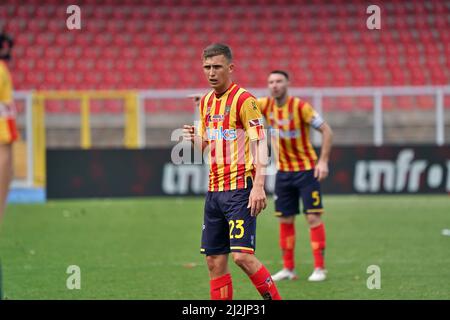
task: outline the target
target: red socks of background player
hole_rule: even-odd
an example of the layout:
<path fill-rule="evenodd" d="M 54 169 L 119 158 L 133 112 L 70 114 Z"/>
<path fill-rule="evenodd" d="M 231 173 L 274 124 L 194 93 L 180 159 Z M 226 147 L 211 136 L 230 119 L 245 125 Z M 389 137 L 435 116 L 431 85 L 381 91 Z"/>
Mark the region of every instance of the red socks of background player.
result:
<path fill-rule="evenodd" d="M 268 270 L 267 270 L 263 264 L 257 272 L 250 276 L 250 279 L 264 300 L 282 300 Z"/>
<path fill-rule="evenodd" d="M 229 273 L 220 277 L 210 280 L 210 294 L 211 300 L 232 300 L 233 295 L 233 291 L 231 275 Z"/>
<path fill-rule="evenodd" d="M 293 270 L 295 265 L 294 260 L 295 236 L 295 224 L 291 223 L 280 223 L 280 247 L 282 251 L 283 263 L 285 269 Z"/>
<path fill-rule="evenodd" d="M 317 268 L 324 268 L 324 263 L 325 237 L 325 230 L 324 225 L 322 222 L 319 226 L 312 228 L 310 228 L 310 238 L 314 259 L 314 267 Z"/>
<path fill-rule="evenodd" d="M 295 266 L 294 257 L 295 239 L 296 241 L 295 230 L 295 224 L 291 223 L 280 223 L 280 247 L 282 251 L 283 261 L 284 268 L 291 270 L 293 270 Z M 324 268 L 324 252 L 326 244 L 325 231 L 324 224 L 322 223 L 318 226 L 310 229 L 310 238 L 312 250 L 313 251 L 314 263 L 315 268 Z"/>

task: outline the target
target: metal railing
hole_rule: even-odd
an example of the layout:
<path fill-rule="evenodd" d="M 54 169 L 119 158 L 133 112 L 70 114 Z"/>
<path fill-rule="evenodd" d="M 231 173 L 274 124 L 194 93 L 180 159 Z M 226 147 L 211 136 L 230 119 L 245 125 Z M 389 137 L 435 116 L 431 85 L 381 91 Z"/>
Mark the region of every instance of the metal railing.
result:
<path fill-rule="evenodd" d="M 290 88 L 289 93 L 294 96 L 305 97 L 312 97 L 312 105 L 320 114 L 322 111 L 323 101 L 324 97 L 352 97 L 371 96 L 373 99 L 373 121 L 374 125 L 373 132 L 373 145 L 380 146 L 384 144 L 383 126 L 383 97 L 392 96 L 407 96 L 430 95 L 435 96 L 436 145 L 443 145 L 445 142 L 444 94 L 450 94 L 450 85 L 446 86 L 413 86 L 391 87 L 356 87 L 336 88 L 332 87 L 316 88 Z M 139 96 L 139 104 L 142 108 L 145 99 L 184 99 L 190 94 L 194 92 L 206 92 L 210 89 L 185 89 L 181 90 L 152 90 L 140 91 Z M 265 88 L 248 88 L 248 91 L 258 97 L 267 95 L 269 91 Z M 316 145 L 320 142 L 320 135 L 314 134 L 313 140 Z M 141 119 L 142 125 L 141 131 L 145 133 L 145 119 Z M 143 134 L 143 139 L 145 142 L 145 135 Z"/>

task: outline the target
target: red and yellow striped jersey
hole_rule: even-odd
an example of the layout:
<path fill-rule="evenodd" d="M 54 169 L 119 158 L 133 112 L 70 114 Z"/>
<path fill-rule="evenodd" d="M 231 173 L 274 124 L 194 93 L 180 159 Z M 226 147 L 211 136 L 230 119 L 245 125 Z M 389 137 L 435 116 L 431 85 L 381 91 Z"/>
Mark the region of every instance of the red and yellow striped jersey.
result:
<path fill-rule="evenodd" d="M 256 98 L 244 89 L 233 83 L 225 93 L 218 97 L 212 90 L 202 98 L 199 106 L 200 120 L 197 131 L 198 135 L 208 142 L 210 171 L 209 178 L 209 191 L 224 191 L 247 188 L 247 177 L 254 177 L 255 168 L 250 148 L 250 141 L 259 140 L 264 137 L 263 122 L 262 115 L 258 107 Z"/>
<path fill-rule="evenodd" d="M 2 61 L 0 61 L 0 143 L 10 143 L 18 139 L 18 131 L 16 126 L 15 117 L 16 112 L 15 112 L 13 100 L 13 87 L 10 73 L 8 68 L 6 64 Z"/>
<path fill-rule="evenodd" d="M 0 103 L 10 104 L 13 100 L 13 87 L 10 73 L 8 68 L 4 61 L 0 61 Z"/>
<path fill-rule="evenodd" d="M 294 97 L 288 97 L 287 102 L 281 106 L 277 106 L 274 98 L 265 97 L 258 99 L 258 103 L 269 127 L 274 130 L 272 132 L 272 142 L 277 160 L 277 167 L 279 171 L 299 171 L 314 169 L 317 156 L 310 142 L 310 124 L 317 128 L 323 123 L 322 119 L 312 107 L 310 104 Z"/>

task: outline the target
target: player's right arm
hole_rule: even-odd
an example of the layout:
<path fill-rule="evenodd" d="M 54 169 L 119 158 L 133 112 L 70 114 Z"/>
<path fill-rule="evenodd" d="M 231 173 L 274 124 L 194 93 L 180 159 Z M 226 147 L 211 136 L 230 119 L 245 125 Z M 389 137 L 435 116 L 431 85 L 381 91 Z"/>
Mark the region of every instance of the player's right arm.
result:
<path fill-rule="evenodd" d="M 184 125 L 183 130 L 183 136 L 184 140 L 189 141 L 194 144 L 194 146 L 198 148 L 202 151 L 205 149 L 208 143 L 202 138 L 204 137 L 197 134 L 195 134 L 195 126 L 189 125 Z"/>
<path fill-rule="evenodd" d="M 205 131 L 203 119 L 204 119 L 203 110 L 203 103 L 199 101 L 197 107 L 199 111 L 199 117 L 198 121 L 197 132 L 196 131 L 196 127 L 192 125 L 184 125 L 183 130 L 183 136 L 184 140 L 189 141 L 194 144 L 195 147 L 202 151 L 206 148 L 208 144 L 205 138 Z"/>

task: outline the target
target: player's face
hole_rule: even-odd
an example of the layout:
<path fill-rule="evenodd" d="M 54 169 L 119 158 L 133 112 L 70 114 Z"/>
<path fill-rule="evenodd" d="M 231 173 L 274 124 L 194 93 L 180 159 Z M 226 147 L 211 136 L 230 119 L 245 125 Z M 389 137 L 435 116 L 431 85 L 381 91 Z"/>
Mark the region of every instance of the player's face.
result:
<path fill-rule="evenodd" d="M 221 92 L 225 91 L 228 87 L 231 81 L 231 76 L 234 67 L 233 63 L 230 63 L 224 55 L 218 55 L 204 59 L 203 60 L 203 70 L 208 82 L 213 89 L 217 92 Z"/>
<path fill-rule="evenodd" d="M 275 98 L 281 98 L 286 95 L 289 84 L 289 80 L 283 75 L 274 73 L 276 74 L 273 74 L 269 75 L 268 82 L 268 86 L 271 96 Z"/>

